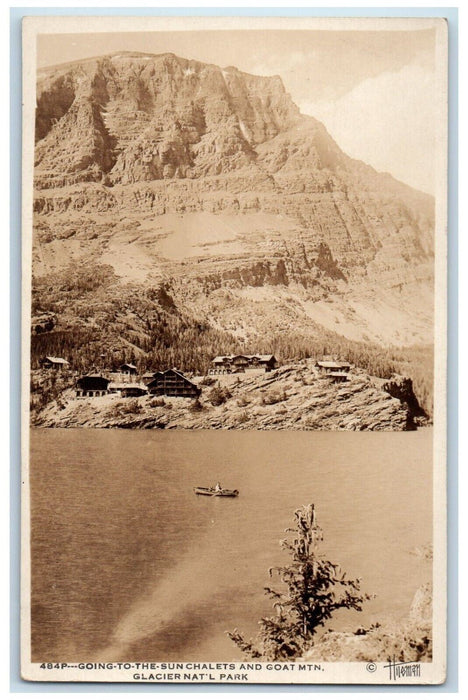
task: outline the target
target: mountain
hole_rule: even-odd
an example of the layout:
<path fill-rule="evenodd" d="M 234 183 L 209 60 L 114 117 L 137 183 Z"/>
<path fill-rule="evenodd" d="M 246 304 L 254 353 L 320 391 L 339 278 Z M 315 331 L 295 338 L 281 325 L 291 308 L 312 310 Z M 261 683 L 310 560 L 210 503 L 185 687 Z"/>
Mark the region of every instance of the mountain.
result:
<path fill-rule="evenodd" d="M 317 338 L 322 328 L 354 341 L 400 346 L 432 343 L 434 199 L 344 154 L 320 122 L 299 112 L 278 76 L 260 77 L 167 54 L 156 55 L 124 52 L 40 70 L 37 85 L 33 266 L 35 279 L 47 281 L 51 290 L 58 275 L 72 269 L 88 271 L 96 264 L 110 266 L 120 282 L 122 296 L 127 285 L 167 289 L 175 308 L 246 345 L 267 337 L 296 333 Z M 58 329 L 71 323 L 64 308 L 58 316 Z M 52 312 L 38 298 L 35 302 L 37 314 Z M 371 117 L 363 104 L 362 129 Z M 80 322 L 80 312 L 74 309 L 76 325 Z M 83 311 L 81 323 L 91 322 Z"/>

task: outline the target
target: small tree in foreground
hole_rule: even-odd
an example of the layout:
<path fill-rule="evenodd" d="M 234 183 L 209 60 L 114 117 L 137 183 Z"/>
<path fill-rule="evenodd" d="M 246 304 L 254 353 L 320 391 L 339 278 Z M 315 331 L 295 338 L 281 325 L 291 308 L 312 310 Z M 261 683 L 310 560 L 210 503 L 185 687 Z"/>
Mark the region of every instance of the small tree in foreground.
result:
<path fill-rule="evenodd" d="M 312 646 L 314 636 L 320 627 L 331 618 L 336 610 L 343 608 L 361 611 L 363 602 L 372 598 L 367 594 L 360 592 L 360 581 L 348 579 L 339 566 L 325 559 L 318 552 L 318 545 L 323 539 L 322 531 L 316 522 L 314 504 L 299 508 L 294 515 L 296 528 L 287 528 L 286 532 L 293 532 L 293 537 L 282 541 L 281 546 L 291 554 L 292 562 L 287 566 L 269 569 L 270 576 L 276 573 L 282 583 L 286 584 L 286 590 L 279 592 L 266 586 L 265 593 L 274 600 L 275 616 L 260 619 L 260 631 L 255 639 L 248 641 L 236 630 L 227 634 L 248 657 L 269 660 L 289 659 L 298 657 Z"/>

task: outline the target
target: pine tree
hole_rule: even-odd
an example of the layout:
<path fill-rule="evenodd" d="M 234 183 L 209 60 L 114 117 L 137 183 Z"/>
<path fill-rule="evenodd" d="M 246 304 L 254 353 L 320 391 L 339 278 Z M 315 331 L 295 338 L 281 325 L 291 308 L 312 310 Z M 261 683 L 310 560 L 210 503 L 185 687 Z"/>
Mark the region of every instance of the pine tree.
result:
<path fill-rule="evenodd" d="M 319 543 L 323 540 L 322 530 L 316 523 L 314 504 L 302 507 L 295 512 L 295 528 L 286 530 L 294 534 L 291 540 L 286 539 L 281 542 L 282 548 L 289 552 L 292 560 L 288 566 L 270 568 L 270 576 L 276 574 L 281 582 L 286 585 L 286 590 L 278 591 L 266 586 L 265 593 L 274 601 L 275 615 L 261 619 L 259 623 L 260 631 L 255 639 L 248 641 L 236 630 L 227 634 L 247 657 L 268 660 L 276 660 L 297 658 L 313 645 L 313 639 L 319 628 L 332 617 L 336 611 L 343 608 L 361 611 L 363 602 L 372 598 L 368 594 L 360 592 L 360 581 L 346 578 L 339 565 L 331 563 L 318 552 Z"/>

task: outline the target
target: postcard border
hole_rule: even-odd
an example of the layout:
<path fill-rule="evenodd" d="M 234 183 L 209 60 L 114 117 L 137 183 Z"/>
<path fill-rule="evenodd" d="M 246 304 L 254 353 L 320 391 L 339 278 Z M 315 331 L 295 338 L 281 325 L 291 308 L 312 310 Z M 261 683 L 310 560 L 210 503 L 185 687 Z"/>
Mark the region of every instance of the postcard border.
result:
<path fill-rule="evenodd" d="M 11 122 L 12 126 L 11 155 L 12 195 L 11 207 L 12 241 L 11 251 L 12 371 L 11 411 L 12 449 L 12 587 L 12 619 L 14 624 L 18 601 L 18 580 L 14 581 L 14 573 L 18 571 L 19 512 L 13 507 L 18 498 L 19 464 L 19 417 L 20 409 L 18 405 L 19 369 L 20 343 L 21 307 L 18 302 L 21 296 L 21 281 L 17 273 L 21 257 L 20 230 L 21 211 L 19 206 L 21 187 L 18 164 L 19 160 L 18 143 L 21 138 L 18 113 L 18 85 L 21 81 L 17 29 L 21 18 L 27 15 L 85 15 L 128 16 L 135 15 L 172 16 L 210 16 L 222 14 L 233 16 L 284 16 L 285 10 L 273 8 L 245 12 L 243 8 L 225 11 L 195 8 L 182 11 L 143 8 L 139 11 L 131 8 L 89 8 L 85 11 L 77 8 L 11 8 L 11 93 Z M 456 8 L 438 8 L 423 8 L 424 14 L 409 7 L 412 13 L 404 16 L 446 17 L 449 24 L 449 105 L 449 192 L 448 207 L 449 221 L 448 258 L 451 270 L 455 269 L 457 254 L 457 233 L 456 221 L 457 203 L 456 190 L 457 178 L 456 93 L 457 81 L 455 36 L 458 28 L 458 13 Z M 449 279 L 447 290 L 449 303 L 448 386 L 448 434 L 447 453 L 449 466 L 447 483 L 448 489 L 449 545 L 448 551 L 450 574 L 454 575 L 454 544 L 457 535 L 453 508 L 456 503 L 456 474 L 455 447 L 457 440 L 456 426 L 457 408 L 453 401 L 456 397 L 457 358 L 454 343 L 456 339 L 457 298 L 456 281 L 452 275 Z M 296 17 L 389 17 L 397 8 L 379 8 L 375 14 L 375 8 L 367 8 L 359 14 L 351 13 L 359 8 L 312 10 L 304 9 L 286 11 Z M 13 677 L 18 673 L 19 664 L 15 662 L 15 650 L 19 649 L 18 625 L 12 624 L 12 690 L 32 692 L 31 683 Z M 61 683 L 61 689 L 85 692 L 89 690 L 104 691 L 103 684 L 85 683 Z M 450 639 L 451 660 L 448 669 L 453 675 L 457 640 Z M 124 688 L 141 691 L 154 691 L 153 686 L 126 683 Z M 286 685 L 282 683 L 278 686 L 260 685 L 258 690 L 281 690 Z M 440 686 L 433 686 L 426 689 L 447 692 L 450 679 Z M 449 618 L 453 617 L 454 591 L 450 587 Z M 361 686 L 353 685 L 348 689 L 355 692 L 359 687 L 370 689 L 368 685 Z M 44 692 L 48 683 L 40 683 L 37 691 Z M 394 686 L 372 686 L 391 691 Z M 193 684 L 190 688 L 194 690 L 208 687 Z M 337 686 L 321 685 L 317 689 L 323 690 Z M 158 690 L 168 689 L 166 684 L 158 684 Z M 115 691 L 125 690 L 121 684 L 117 689 L 113 683 Z M 226 691 L 229 686 L 216 686 Z M 168 686 L 173 691 L 181 686 Z M 406 689 L 417 691 L 421 686 Z M 397 15 L 402 18 L 403 14 L 400 8 Z M 340 684 L 340 690 L 345 688 L 347 684 Z M 248 688 L 253 690 L 257 687 L 250 684 Z M 56 681 L 50 684 L 55 689 Z"/>

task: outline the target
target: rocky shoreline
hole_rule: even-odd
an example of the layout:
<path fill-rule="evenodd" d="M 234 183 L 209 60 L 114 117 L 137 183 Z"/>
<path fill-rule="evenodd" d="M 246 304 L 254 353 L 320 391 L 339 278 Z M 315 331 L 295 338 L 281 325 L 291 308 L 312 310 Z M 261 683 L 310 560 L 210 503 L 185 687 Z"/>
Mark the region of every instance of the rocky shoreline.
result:
<path fill-rule="evenodd" d="M 126 400 L 115 394 L 90 398 L 76 398 L 74 389 L 69 386 L 47 405 L 31 411 L 31 422 L 34 427 L 79 428 L 165 429 L 310 430 L 398 431 L 413 430 L 424 421 L 413 411 L 411 397 L 412 391 L 408 380 L 395 378 L 390 382 L 367 375 L 363 370 L 352 369 L 347 382 L 335 385 L 329 378 L 318 375 L 310 361 L 304 360 L 293 364 L 285 365 L 270 373 L 234 375 L 224 375 L 219 377 L 193 378 L 203 389 L 198 400 L 175 397 L 144 396 Z"/>
<path fill-rule="evenodd" d="M 430 662 L 432 658 L 432 586 L 427 582 L 417 590 L 412 602 L 408 617 L 399 622 L 377 623 L 366 629 L 358 629 L 355 633 L 327 631 L 301 660 L 311 662 L 366 662 L 387 661 L 394 658 L 401 662 Z"/>

